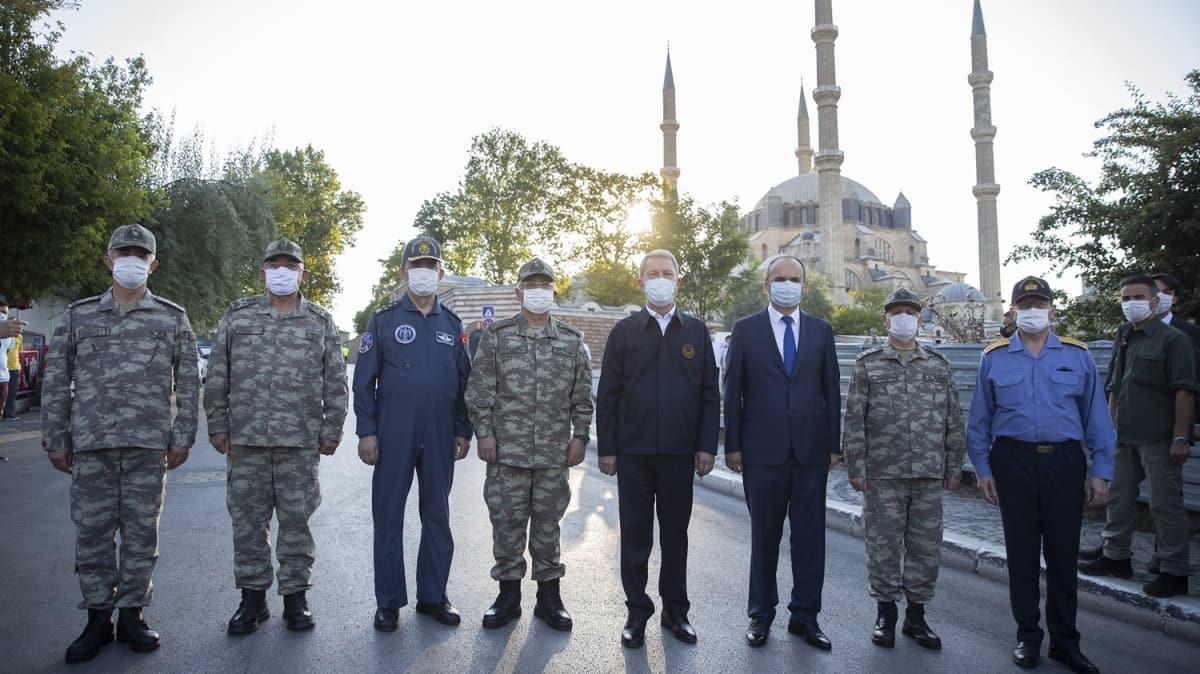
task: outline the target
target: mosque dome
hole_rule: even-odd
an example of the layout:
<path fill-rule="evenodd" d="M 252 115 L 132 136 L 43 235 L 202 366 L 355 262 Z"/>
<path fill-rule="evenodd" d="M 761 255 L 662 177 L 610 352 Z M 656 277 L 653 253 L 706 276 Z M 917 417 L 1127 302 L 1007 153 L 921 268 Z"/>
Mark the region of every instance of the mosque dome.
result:
<path fill-rule="evenodd" d="M 986 299 L 982 292 L 973 286 L 965 283 L 953 283 L 942 287 L 931 300 L 932 304 L 950 303 L 959 302 L 985 302 Z"/>
<path fill-rule="evenodd" d="M 795 176 L 771 188 L 757 204 L 760 208 L 768 197 L 779 197 L 783 203 L 819 203 L 819 175 L 813 172 Z M 867 204 L 882 205 L 880 199 L 872 192 L 858 181 L 840 175 L 841 193 L 843 199 L 853 199 Z"/>

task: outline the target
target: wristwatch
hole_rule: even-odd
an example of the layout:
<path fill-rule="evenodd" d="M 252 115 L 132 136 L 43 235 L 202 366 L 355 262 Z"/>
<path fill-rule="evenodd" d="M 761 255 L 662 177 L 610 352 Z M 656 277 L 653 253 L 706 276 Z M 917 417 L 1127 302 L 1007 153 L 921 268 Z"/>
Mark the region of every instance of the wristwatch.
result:
<path fill-rule="evenodd" d="M 1181 444 L 1185 445 L 1189 444 L 1188 438 L 1181 436 L 1176 436 L 1173 440 L 1173 444 Z"/>

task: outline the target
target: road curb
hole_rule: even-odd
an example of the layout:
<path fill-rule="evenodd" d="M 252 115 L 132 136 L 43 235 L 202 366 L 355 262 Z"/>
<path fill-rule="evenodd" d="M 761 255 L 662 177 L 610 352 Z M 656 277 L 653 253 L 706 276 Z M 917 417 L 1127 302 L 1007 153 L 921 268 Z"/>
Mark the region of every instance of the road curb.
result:
<path fill-rule="evenodd" d="M 1091 611 L 1115 614 L 1124 619 L 1139 623 L 1173 637 L 1200 644 L 1200 600 L 1191 597 L 1166 599 L 1158 599 L 1145 595 L 1135 581 L 1079 575 L 1080 604 Z M 1004 547 L 976 538 L 947 531 L 943 536 L 942 551 L 965 564 L 971 571 L 1007 583 L 1007 561 Z M 826 526 L 862 539 L 863 535 L 861 506 L 826 497 Z M 701 487 L 743 500 L 744 494 L 741 478 L 725 470 L 718 469 L 703 477 L 695 477 L 695 483 Z"/>

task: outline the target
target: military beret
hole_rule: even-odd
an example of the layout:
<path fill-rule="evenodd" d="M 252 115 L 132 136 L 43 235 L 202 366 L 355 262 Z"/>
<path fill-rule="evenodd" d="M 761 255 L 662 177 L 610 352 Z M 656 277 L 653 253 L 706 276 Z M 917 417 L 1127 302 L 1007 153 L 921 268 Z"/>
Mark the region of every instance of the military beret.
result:
<path fill-rule="evenodd" d="M 518 273 L 518 282 L 522 282 L 528 277 L 536 275 L 543 275 L 549 277 L 551 281 L 555 280 L 554 268 L 551 265 L 540 258 L 536 257 L 531 260 L 520 267 Z"/>
<path fill-rule="evenodd" d="M 107 250 L 113 250 L 125 247 L 138 247 L 156 255 L 156 240 L 154 234 L 140 224 L 128 224 L 120 226 L 113 231 Z"/>

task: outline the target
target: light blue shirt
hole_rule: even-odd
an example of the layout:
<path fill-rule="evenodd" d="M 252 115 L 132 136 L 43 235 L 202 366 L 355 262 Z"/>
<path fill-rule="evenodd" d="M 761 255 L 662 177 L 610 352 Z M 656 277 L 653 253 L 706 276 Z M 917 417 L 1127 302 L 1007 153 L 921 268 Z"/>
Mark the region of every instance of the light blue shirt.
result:
<path fill-rule="evenodd" d="M 1117 438 L 1115 427 L 1109 413 L 1094 359 L 1086 349 L 1064 344 L 1051 332 L 1040 354 L 1037 358 L 1025 348 L 1019 332 L 1010 337 L 1008 346 L 994 349 L 982 355 L 968 419 L 968 453 L 979 477 L 990 477 L 989 453 L 994 439 L 1003 436 L 1027 442 L 1051 443 L 1073 440 L 1081 442 L 1090 455 L 1092 463 L 1091 477 L 1111 480 Z"/>

